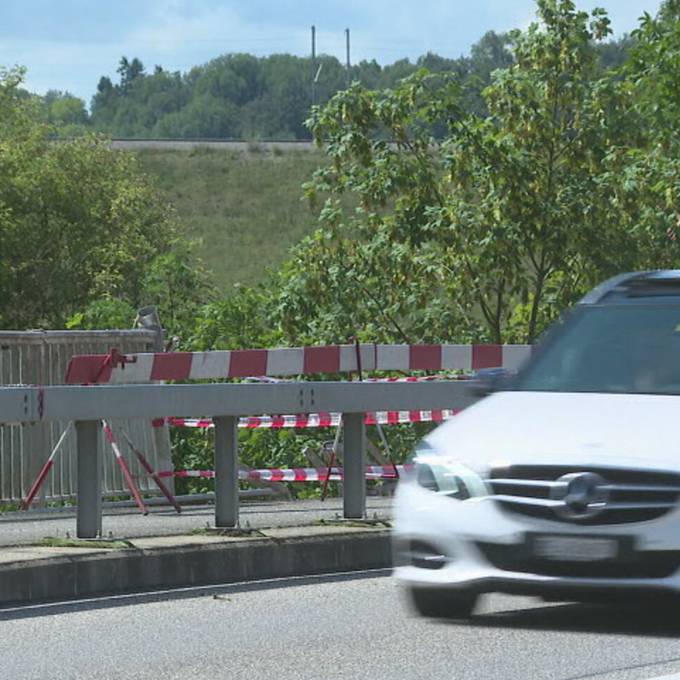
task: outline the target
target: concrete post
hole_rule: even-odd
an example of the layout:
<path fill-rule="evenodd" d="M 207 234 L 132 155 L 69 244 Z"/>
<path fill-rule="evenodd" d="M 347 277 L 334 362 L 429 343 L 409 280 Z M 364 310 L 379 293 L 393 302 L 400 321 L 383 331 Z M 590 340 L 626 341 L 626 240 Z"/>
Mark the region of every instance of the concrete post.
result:
<path fill-rule="evenodd" d="M 345 519 L 364 519 L 366 506 L 366 485 L 365 481 L 366 447 L 364 413 L 344 413 L 343 418 L 344 435 L 343 450 L 344 484 L 343 489 L 343 512 Z"/>
<path fill-rule="evenodd" d="M 102 533 L 102 449 L 99 445 L 99 438 L 101 425 L 99 421 L 79 421 L 75 423 L 77 454 L 77 538 L 95 538 Z"/>
<path fill-rule="evenodd" d="M 214 417 L 215 437 L 214 467 L 215 471 L 215 527 L 233 528 L 238 526 L 239 514 L 238 459 L 238 417 L 234 416 Z"/>

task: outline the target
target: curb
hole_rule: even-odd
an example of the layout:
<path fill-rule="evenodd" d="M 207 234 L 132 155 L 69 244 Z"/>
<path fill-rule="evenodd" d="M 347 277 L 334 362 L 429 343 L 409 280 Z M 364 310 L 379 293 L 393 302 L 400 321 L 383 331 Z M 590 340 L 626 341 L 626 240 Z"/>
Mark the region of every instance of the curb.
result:
<path fill-rule="evenodd" d="M 385 530 L 367 530 L 327 535 L 295 536 L 280 538 L 267 537 L 228 539 L 218 542 L 146 549 L 135 548 L 102 553 L 73 554 L 23 562 L 13 562 L 0 565 L 0 605 L 25 604 L 166 588 L 209 585 L 243 581 L 319 574 L 332 572 L 384 568 L 391 566 L 390 532 Z"/>

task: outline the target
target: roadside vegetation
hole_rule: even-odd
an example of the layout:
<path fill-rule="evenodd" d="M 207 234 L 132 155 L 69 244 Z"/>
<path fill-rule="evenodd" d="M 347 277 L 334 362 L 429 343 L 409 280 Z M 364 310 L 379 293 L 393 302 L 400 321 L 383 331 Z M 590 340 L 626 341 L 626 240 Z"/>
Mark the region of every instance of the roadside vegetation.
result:
<path fill-rule="evenodd" d="M 163 310 L 166 321 L 174 331 L 189 322 L 197 311 L 196 303 L 206 299 L 208 279 L 193 258 L 190 247 L 182 237 L 174 210 L 145 178 L 133 156 L 112 152 L 105 139 L 89 134 L 65 143 L 52 142 L 53 125 L 43 119 L 40 102 L 22 92 L 22 69 L 0 70 L 0 307 L 0 327 L 7 329 L 128 326 L 138 307 L 153 299 Z"/>
<path fill-rule="evenodd" d="M 318 209 L 319 228 L 294 248 L 287 262 L 262 284 L 210 306 L 211 317 L 196 328 L 199 345 L 340 343 L 354 336 L 369 342 L 531 342 L 567 306 L 604 277 L 625 270 L 677 266 L 680 176 L 677 150 L 679 73 L 673 64 L 680 49 L 680 2 L 664 2 L 658 17 L 644 16 L 627 61 L 618 69 L 601 69 L 597 46 L 609 36 L 609 19 L 603 11 L 579 12 L 570 0 L 538 0 L 540 23 L 510 34 L 514 58 L 512 65 L 494 72 L 491 84 L 482 91 L 484 114 L 468 111 L 456 74 L 414 73 L 392 89 L 376 91 L 356 83 L 313 112 L 308 125 L 331 162 L 321 165 L 304 188 L 308 199 Z"/>

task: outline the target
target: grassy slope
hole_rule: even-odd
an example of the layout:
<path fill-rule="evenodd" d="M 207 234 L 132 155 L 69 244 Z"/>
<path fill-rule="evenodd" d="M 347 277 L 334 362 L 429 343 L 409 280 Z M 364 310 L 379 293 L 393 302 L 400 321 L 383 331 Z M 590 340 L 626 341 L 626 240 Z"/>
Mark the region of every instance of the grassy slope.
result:
<path fill-rule="evenodd" d="M 251 152 L 245 153 L 208 149 L 190 151 L 146 150 L 136 152 L 142 166 L 177 210 L 188 237 L 200 240 L 199 253 L 207 267 L 214 272 L 217 285 L 226 293 L 235 282 L 253 283 L 263 279 L 266 269 L 277 267 L 285 258 L 290 247 L 315 228 L 316 217 L 302 197 L 301 184 L 310 178 L 313 171 L 324 160 L 319 152 L 299 151 L 281 153 Z"/>

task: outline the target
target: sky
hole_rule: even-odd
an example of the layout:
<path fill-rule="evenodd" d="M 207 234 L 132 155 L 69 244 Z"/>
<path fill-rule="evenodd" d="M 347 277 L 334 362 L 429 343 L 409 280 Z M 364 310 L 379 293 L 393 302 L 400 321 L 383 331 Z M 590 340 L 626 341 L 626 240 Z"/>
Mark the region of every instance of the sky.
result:
<path fill-rule="evenodd" d="M 68 91 L 84 99 L 88 105 L 102 74 L 117 82 L 116 69 L 121 56 L 140 58 L 149 72 L 158 64 L 171 71 L 184 71 L 228 52 L 246 52 L 260 56 L 283 52 L 303 56 L 311 54 L 311 26 L 315 24 L 317 53 L 331 54 L 345 61 L 345 29 L 350 28 L 350 61 L 375 60 L 383 65 L 405 57 L 413 60 L 430 50 L 446 57 L 460 57 L 488 30 L 499 32 L 528 26 L 535 17 L 535 0 L 283 0 L 91 0 L 0 0 L 0 67 L 25 66 L 28 70 L 26 88 L 42 94 L 49 89 Z M 660 0 L 576 0 L 579 9 L 607 8 L 616 36 L 633 30 L 643 12 L 655 13 Z"/>

